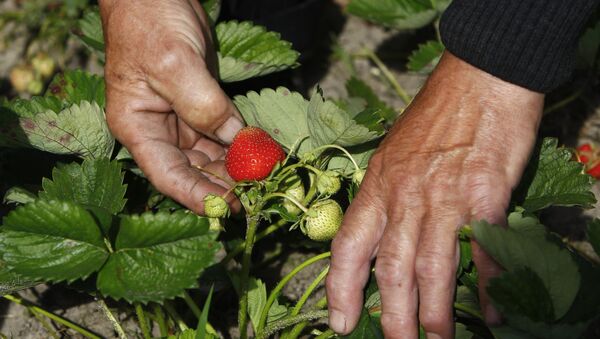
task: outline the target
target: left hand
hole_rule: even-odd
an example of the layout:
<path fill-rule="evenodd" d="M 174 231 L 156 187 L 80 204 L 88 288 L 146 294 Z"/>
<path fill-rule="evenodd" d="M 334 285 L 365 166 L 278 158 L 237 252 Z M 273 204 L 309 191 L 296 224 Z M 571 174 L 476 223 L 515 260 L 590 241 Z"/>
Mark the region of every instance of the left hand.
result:
<path fill-rule="evenodd" d="M 376 259 L 375 272 L 382 302 L 381 322 L 386 338 L 418 338 L 419 323 L 424 327 L 428 338 L 453 338 L 453 304 L 459 255 L 457 235 L 458 228 L 472 220 L 485 219 L 492 223 L 504 224 L 512 190 L 518 183 L 534 145 L 543 105 L 543 95 L 506 82 L 474 67 L 446 52 L 424 87 L 389 133 L 371 159 L 359 192 L 347 211 L 341 228 L 333 242 L 331 267 L 327 280 L 327 295 L 330 314 L 330 327 L 338 333 L 347 334 L 356 326 L 363 304 L 363 290 L 371 271 L 371 260 Z M 484 292 L 487 280 L 500 272 L 499 266 L 474 243 L 473 258 L 478 269 L 482 309 L 488 323 L 496 323 L 501 320 Z"/>

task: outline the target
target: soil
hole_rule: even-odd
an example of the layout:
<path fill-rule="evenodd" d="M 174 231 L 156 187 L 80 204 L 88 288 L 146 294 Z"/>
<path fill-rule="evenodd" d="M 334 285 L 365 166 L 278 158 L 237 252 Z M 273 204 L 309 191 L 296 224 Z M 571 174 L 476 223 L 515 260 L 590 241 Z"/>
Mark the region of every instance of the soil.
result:
<path fill-rule="evenodd" d="M 330 42 L 329 37 L 345 50 L 353 54 L 364 48 L 375 50 L 390 67 L 393 74 L 411 95 L 416 94 L 427 76 L 406 72 L 403 62 L 393 60 L 405 60 L 408 52 L 415 47 L 416 35 L 384 29 L 353 17 L 344 17 L 339 6 L 331 4 L 326 7 L 326 15 L 321 21 L 318 43 L 314 50 L 308 51 L 312 58 L 306 59 L 303 66 L 296 70 L 237 85 L 226 87 L 232 93 L 240 93 L 250 88 L 269 87 L 285 84 L 307 94 L 318 84 L 327 96 L 337 98 L 347 96 L 344 84 L 352 73 L 343 62 L 331 58 Z M 105 338 L 117 338 L 111 325 L 92 297 L 62 285 L 52 286 L 41 285 L 16 294 L 23 298 L 83 326 Z M 585 141 L 600 142 L 600 96 L 596 95 L 595 99 L 583 104 L 571 105 L 546 117 L 541 128 L 541 135 L 560 137 L 563 143 L 572 146 Z M 0 333 L 9 338 L 35 339 L 48 337 L 48 333 L 37 319 L 30 314 L 25 307 L 0 299 Z M 585 220 L 600 216 L 600 203 L 595 208 L 582 213 L 571 209 L 553 209 L 545 214 L 545 218 L 558 232 L 580 239 Z M 404 104 L 396 95 L 377 69 L 366 59 L 356 61 L 356 70 L 358 77 L 366 81 L 385 102 L 397 109 L 404 108 Z M 277 279 L 290 272 L 295 266 L 316 253 L 287 248 L 284 262 L 261 269 L 269 287 L 273 287 Z M 326 261 L 303 270 L 283 291 L 284 296 L 292 300 L 297 300 L 305 289 L 325 266 Z M 22 58 L 26 39 L 24 34 L 19 39 L 11 41 L 9 47 L 0 48 L 0 79 L 6 79 L 8 71 Z M 119 303 L 109 303 L 113 313 L 117 314 L 128 335 L 133 338 L 141 336 L 133 319 L 128 318 L 127 314 L 134 314 L 127 306 Z M 230 324 L 232 329 L 228 334 L 232 338 L 236 338 L 235 323 L 236 312 L 233 308 L 226 312 L 224 323 Z M 77 334 L 53 323 L 52 325 L 65 338 L 81 338 Z M 324 295 L 322 286 L 308 302 L 308 307 Z M 417 36 L 430 36 L 435 33 L 426 29 L 418 32 Z M 0 6 L 0 11 L 11 5 L 12 1 L 4 1 Z M 596 196 L 600 197 L 600 186 L 596 185 L 594 189 Z M 98 65 L 89 65 L 94 69 L 98 70 Z M 0 34 L 5 34 L 9 28 L 5 28 Z M 561 225 L 569 225 L 567 230 Z"/>

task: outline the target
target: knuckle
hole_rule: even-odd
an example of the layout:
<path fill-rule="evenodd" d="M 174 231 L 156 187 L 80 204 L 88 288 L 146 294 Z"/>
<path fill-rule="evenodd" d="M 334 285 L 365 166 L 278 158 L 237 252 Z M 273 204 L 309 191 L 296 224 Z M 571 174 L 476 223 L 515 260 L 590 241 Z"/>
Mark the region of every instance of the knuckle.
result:
<path fill-rule="evenodd" d="M 416 326 L 416 321 L 408 316 L 403 316 L 396 314 L 383 311 L 380 319 L 382 327 L 386 335 L 386 338 L 391 338 L 398 337 L 402 333 L 406 333 L 407 330 L 412 326 L 412 327 Z"/>
<path fill-rule="evenodd" d="M 427 281 L 438 280 L 441 278 L 446 276 L 448 271 L 453 269 L 448 266 L 448 260 L 439 260 L 442 258 L 435 258 L 429 254 L 427 257 L 417 257 L 415 264 L 415 270 L 416 276 L 419 281 Z"/>
<path fill-rule="evenodd" d="M 164 44 L 163 50 L 164 52 L 157 55 L 153 68 L 157 74 L 165 74 L 170 75 L 188 61 L 195 57 L 195 53 L 188 45 L 177 42 L 168 42 Z"/>
<path fill-rule="evenodd" d="M 419 320 L 422 325 L 426 330 L 428 332 L 438 332 L 451 321 L 451 313 L 446 311 L 438 310 L 425 310 L 421 309 L 419 316 Z"/>
<path fill-rule="evenodd" d="M 375 267 L 375 274 L 378 284 L 385 286 L 399 286 L 402 281 L 403 275 L 400 270 L 401 265 L 401 261 L 398 256 L 383 252 L 378 255 Z"/>

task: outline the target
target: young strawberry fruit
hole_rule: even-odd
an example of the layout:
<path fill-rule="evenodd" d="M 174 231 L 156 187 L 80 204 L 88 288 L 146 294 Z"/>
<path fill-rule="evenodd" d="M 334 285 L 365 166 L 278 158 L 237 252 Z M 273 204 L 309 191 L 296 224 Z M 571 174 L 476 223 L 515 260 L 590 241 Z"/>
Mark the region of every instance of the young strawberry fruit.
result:
<path fill-rule="evenodd" d="M 305 191 L 304 187 L 300 181 L 298 184 L 286 190 L 285 194 L 290 196 L 298 201 L 302 201 L 305 197 Z M 297 214 L 301 212 L 301 210 L 296 204 L 285 198 L 282 204 L 288 213 Z"/>
<path fill-rule="evenodd" d="M 319 201 L 312 205 L 305 216 L 304 223 L 302 229 L 309 238 L 316 241 L 329 241 L 335 236 L 342 222 L 343 216 L 343 212 L 339 204 L 330 198 L 325 200 Z"/>
<path fill-rule="evenodd" d="M 236 135 L 226 155 L 225 162 L 227 171 L 231 178 L 237 181 L 246 180 L 261 180 L 267 177 L 275 165 L 279 162 L 285 160 L 285 153 L 282 148 L 267 132 L 257 127 L 245 127 Z"/>
<path fill-rule="evenodd" d="M 339 177 L 339 173 L 332 171 L 325 171 L 318 175 L 317 180 L 317 191 L 322 194 L 329 196 L 334 194 L 338 192 L 341 187 L 341 182 Z"/>
<path fill-rule="evenodd" d="M 227 217 L 229 214 L 229 207 L 226 201 L 220 196 L 215 195 L 211 194 L 207 194 L 204 199 L 204 207 L 205 215 L 210 218 L 218 218 Z"/>

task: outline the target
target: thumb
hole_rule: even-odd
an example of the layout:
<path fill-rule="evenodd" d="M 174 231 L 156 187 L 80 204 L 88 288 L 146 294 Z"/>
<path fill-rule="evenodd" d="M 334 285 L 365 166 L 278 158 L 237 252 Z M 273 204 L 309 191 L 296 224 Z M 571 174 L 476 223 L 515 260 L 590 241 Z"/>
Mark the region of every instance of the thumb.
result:
<path fill-rule="evenodd" d="M 226 144 L 230 144 L 235 135 L 244 125 L 242 118 L 230 99 L 223 91 L 207 67 L 204 57 L 185 44 L 180 44 L 168 50 L 151 73 L 148 79 L 151 87 L 168 102 L 181 119 L 198 132 Z"/>

